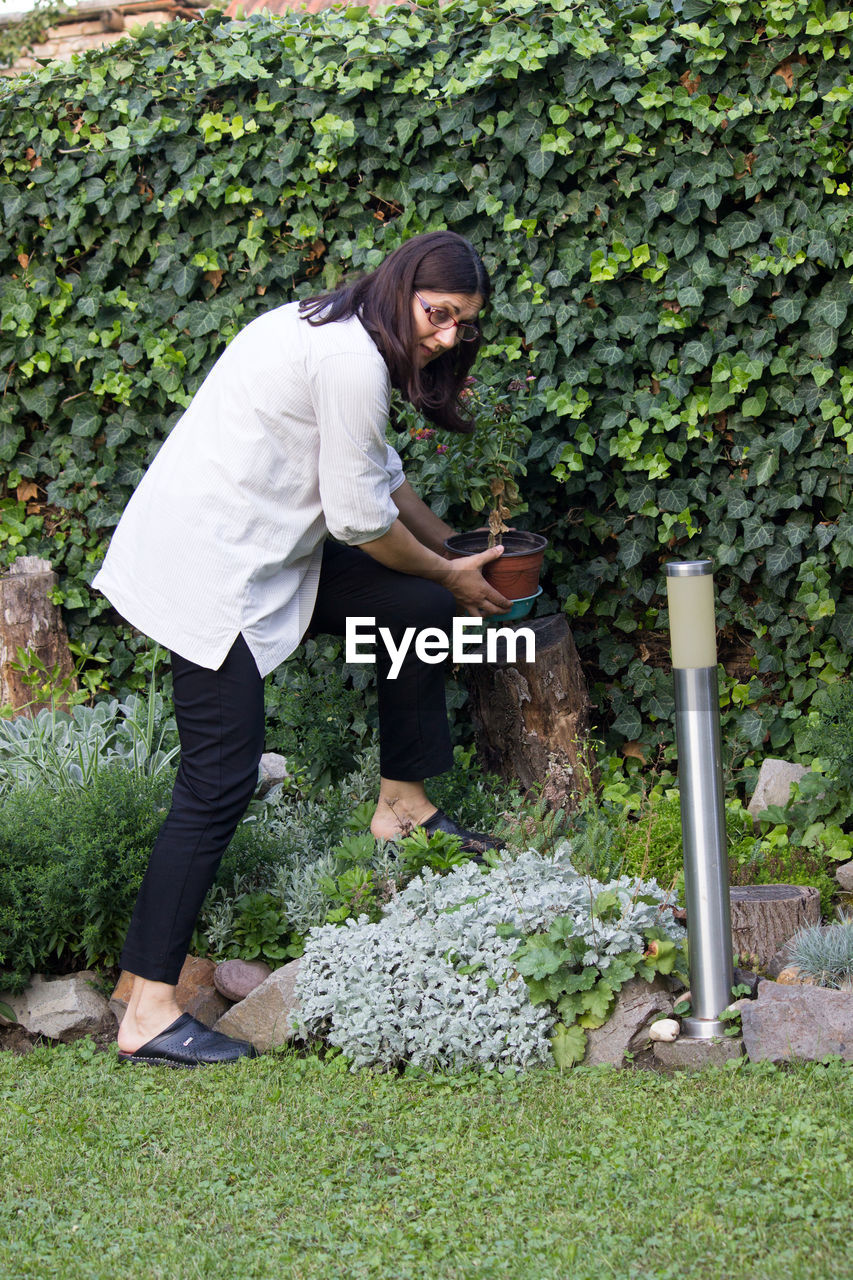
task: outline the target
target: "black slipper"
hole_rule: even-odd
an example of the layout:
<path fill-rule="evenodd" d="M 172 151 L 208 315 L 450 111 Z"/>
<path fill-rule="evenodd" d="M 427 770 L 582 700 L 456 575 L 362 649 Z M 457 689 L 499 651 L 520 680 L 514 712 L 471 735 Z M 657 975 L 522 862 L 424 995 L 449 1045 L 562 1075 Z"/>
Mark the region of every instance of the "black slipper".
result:
<path fill-rule="evenodd" d="M 459 837 L 462 841 L 461 850 L 466 853 L 481 854 L 487 850 L 500 848 L 500 842 L 488 834 L 469 831 L 462 828 L 441 810 L 437 810 L 432 816 L 420 824 L 428 835 L 440 830 Z"/>
<path fill-rule="evenodd" d="M 243 1057 L 252 1058 L 258 1056 L 254 1046 L 245 1041 L 237 1040 L 212 1030 L 185 1012 L 161 1033 L 134 1052 L 118 1051 L 119 1062 L 158 1065 L 176 1068 L 189 1068 L 220 1063 L 232 1063 Z"/>

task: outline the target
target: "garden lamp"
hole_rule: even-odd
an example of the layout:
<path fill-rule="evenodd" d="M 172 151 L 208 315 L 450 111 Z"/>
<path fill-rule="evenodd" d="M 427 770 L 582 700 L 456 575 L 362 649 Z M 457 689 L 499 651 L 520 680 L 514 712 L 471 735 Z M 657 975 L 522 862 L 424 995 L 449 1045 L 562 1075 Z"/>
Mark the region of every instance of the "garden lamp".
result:
<path fill-rule="evenodd" d="M 728 864 L 722 773 L 713 575 L 711 560 L 667 562 L 666 571 L 676 715 L 676 736 L 680 792 L 692 1015 L 682 1020 L 683 1035 L 706 1040 L 725 1033 L 725 1024 L 719 1016 L 732 1000 L 733 969 Z"/>

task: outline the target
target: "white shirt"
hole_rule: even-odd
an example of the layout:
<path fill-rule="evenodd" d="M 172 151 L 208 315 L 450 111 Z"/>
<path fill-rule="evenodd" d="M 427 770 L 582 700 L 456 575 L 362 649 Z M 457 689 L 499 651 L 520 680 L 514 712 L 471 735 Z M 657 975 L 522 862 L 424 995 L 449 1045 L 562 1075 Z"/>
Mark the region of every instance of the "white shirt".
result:
<path fill-rule="evenodd" d="M 281 663 L 298 645 L 310 621 L 316 597 L 325 534 L 355 546 L 387 533 L 399 513 L 390 495 L 404 480 L 400 458 L 384 439 L 390 404 L 390 379 L 382 355 L 357 318 L 314 327 L 299 317 L 297 302 L 263 314 L 240 332 L 218 359 L 136 489 L 114 533 L 105 561 L 93 583 L 131 624 L 167 648 L 204 667 L 217 670 L 241 632 L 263 677 Z"/>

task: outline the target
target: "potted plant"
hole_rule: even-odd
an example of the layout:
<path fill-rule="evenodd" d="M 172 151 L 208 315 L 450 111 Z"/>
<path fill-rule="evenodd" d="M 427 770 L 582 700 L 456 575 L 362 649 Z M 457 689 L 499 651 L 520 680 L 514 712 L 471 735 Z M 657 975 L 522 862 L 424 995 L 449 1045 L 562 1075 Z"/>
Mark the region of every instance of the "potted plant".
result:
<path fill-rule="evenodd" d="M 548 540 L 542 535 L 509 527 L 507 520 L 527 509 L 520 499 L 516 474 L 527 475 L 522 453 L 531 439 L 531 430 L 522 420 L 517 401 L 520 394 L 527 394 L 529 381 L 512 380 L 505 391 L 471 378 L 463 393 L 467 408 L 473 411 L 475 430 L 472 436 L 462 439 L 462 446 L 469 458 L 466 487 L 469 504 L 477 514 L 488 509 L 487 526 L 449 537 L 444 544 L 453 555 L 472 555 L 498 544 L 504 545 L 504 554 L 486 568 L 484 575 L 493 586 L 514 603 L 513 609 L 498 618 L 526 616 L 539 592 L 539 576 Z"/>

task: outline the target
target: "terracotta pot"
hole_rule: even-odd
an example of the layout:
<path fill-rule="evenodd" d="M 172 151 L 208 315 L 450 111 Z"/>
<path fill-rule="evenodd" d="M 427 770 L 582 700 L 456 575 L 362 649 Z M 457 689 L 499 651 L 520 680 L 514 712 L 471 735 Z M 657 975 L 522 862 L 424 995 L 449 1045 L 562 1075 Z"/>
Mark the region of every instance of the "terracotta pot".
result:
<path fill-rule="evenodd" d="M 505 532 L 502 538 L 504 549 L 503 555 L 485 567 L 484 574 L 485 579 L 508 599 L 516 600 L 533 596 L 538 588 L 540 571 L 548 541 L 543 535 L 517 530 Z M 486 529 L 452 535 L 443 545 L 457 557 L 477 554 L 487 549 L 489 535 Z"/>

